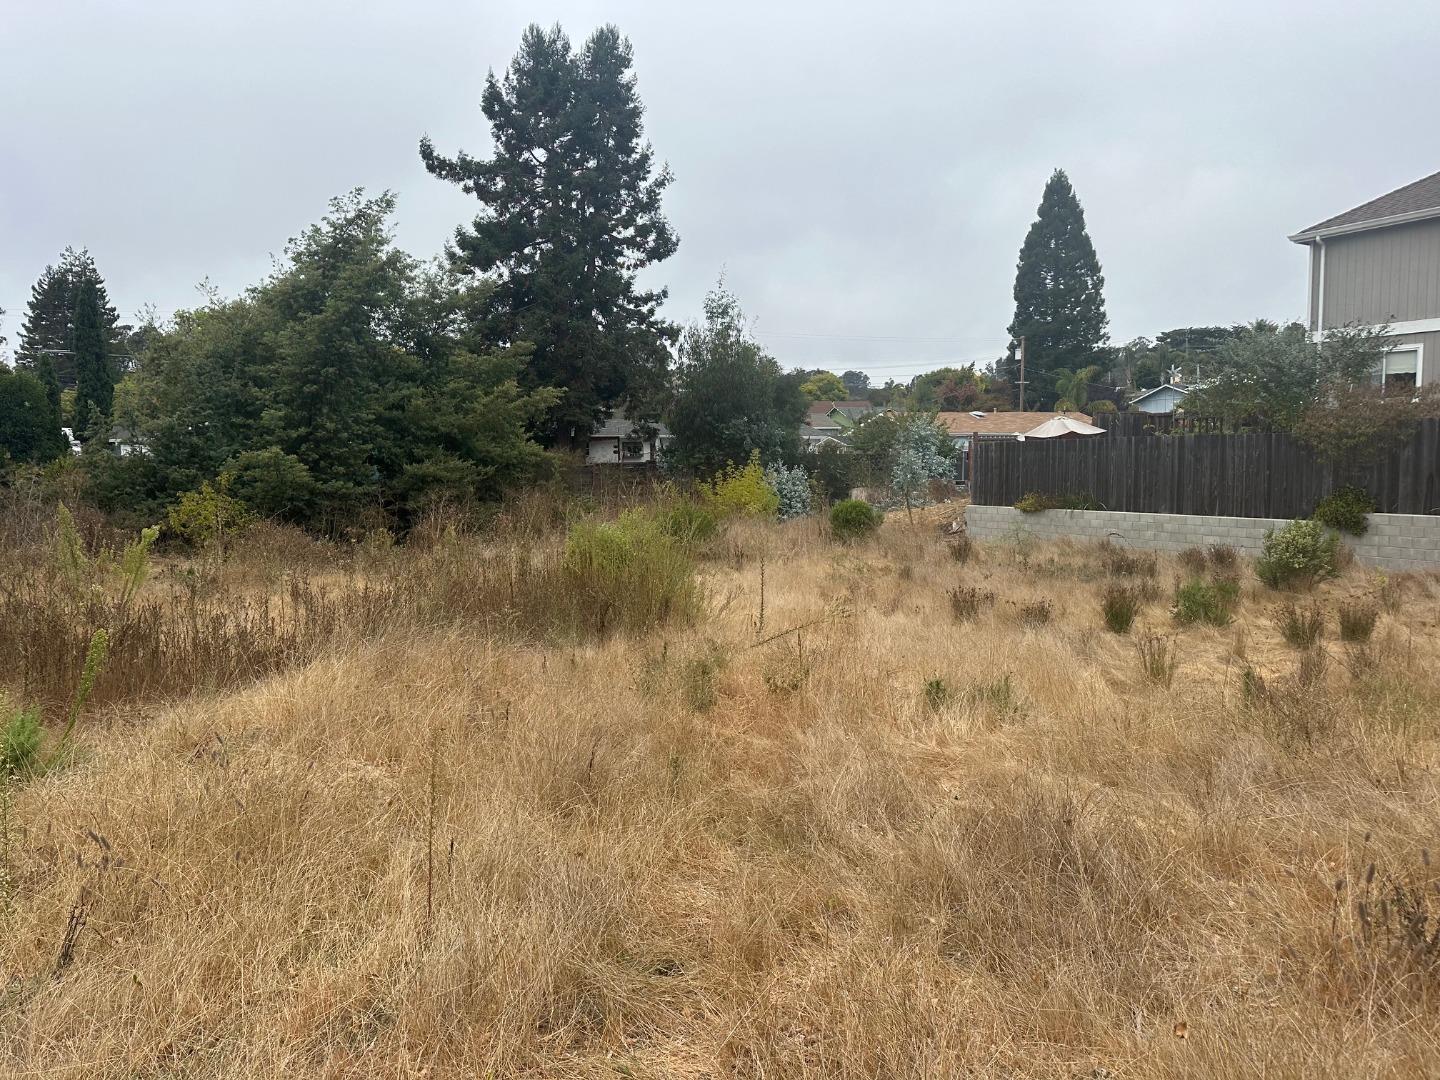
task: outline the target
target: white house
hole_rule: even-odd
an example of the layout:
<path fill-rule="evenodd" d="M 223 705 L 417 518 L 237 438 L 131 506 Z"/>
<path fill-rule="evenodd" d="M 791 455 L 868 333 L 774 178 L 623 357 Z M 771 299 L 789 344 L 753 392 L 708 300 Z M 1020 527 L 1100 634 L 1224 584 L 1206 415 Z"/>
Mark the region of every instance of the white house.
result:
<path fill-rule="evenodd" d="M 1174 412 L 1175 408 L 1182 403 L 1189 391 L 1183 387 L 1171 384 L 1165 384 L 1141 393 L 1128 401 L 1129 406 L 1141 412 L 1152 414 L 1164 414 Z"/>
<path fill-rule="evenodd" d="M 623 414 L 612 416 L 594 429 L 589 440 L 586 459 L 587 464 L 645 465 L 656 462 L 663 456 L 665 448 L 672 439 L 671 432 L 662 424 L 649 425 L 655 433 L 647 437 L 636 430 L 636 423 Z"/>

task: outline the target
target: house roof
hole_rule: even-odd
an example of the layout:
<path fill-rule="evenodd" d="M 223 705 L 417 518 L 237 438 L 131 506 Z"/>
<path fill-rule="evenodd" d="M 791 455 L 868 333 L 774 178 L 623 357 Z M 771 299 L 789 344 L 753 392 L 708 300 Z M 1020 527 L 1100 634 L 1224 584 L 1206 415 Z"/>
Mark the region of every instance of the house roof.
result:
<path fill-rule="evenodd" d="M 1152 395 L 1164 390 L 1172 390 L 1183 395 L 1189 393 L 1188 389 L 1184 387 L 1172 384 L 1162 384 L 1162 385 L 1143 391 L 1129 399 L 1129 403 L 1133 404 L 1147 398 Z"/>
<path fill-rule="evenodd" d="M 979 436 L 1017 436 L 1028 432 L 1051 420 L 1062 417 L 1089 423 L 1091 416 L 1078 412 L 1017 411 L 985 413 L 979 417 L 969 412 L 942 412 L 936 417 L 952 436 L 974 435 Z"/>
<path fill-rule="evenodd" d="M 1330 236 L 1362 231 L 1440 216 L 1440 171 L 1318 223 L 1291 236 L 1291 240 L 1298 243 L 1307 243 Z"/>
<path fill-rule="evenodd" d="M 628 438 L 635 430 L 636 423 L 623 414 L 612 416 L 592 430 L 592 438 Z M 662 423 L 652 423 L 659 438 L 670 438 L 671 434 L 667 427 Z"/>

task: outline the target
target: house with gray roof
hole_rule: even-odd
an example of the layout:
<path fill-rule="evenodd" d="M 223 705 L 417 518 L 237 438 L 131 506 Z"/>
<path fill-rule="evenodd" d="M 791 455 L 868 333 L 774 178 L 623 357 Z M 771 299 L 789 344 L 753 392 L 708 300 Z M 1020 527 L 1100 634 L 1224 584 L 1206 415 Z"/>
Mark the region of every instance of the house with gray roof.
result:
<path fill-rule="evenodd" d="M 659 461 L 672 437 L 667 427 L 659 423 L 637 423 L 623 413 L 613 414 L 592 431 L 587 450 L 586 465 L 609 464 L 631 466 L 649 465 Z"/>
<path fill-rule="evenodd" d="M 1389 325 L 1392 344 L 1375 375 L 1378 384 L 1415 385 L 1440 382 L 1440 176 L 1438 172 L 1310 226 L 1288 238 L 1309 248 L 1309 327 L 1315 334 L 1352 324 Z"/>

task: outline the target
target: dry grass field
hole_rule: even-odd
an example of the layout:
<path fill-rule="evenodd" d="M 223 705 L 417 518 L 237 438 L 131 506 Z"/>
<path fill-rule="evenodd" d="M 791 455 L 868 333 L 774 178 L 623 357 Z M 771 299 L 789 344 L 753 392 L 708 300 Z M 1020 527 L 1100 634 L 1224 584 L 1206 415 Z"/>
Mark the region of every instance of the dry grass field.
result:
<path fill-rule="evenodd" d="M 0 600 L 0 680 L 45 706 L 51 737 L 77 678 L 91 624 L 122 619 L 64 767 L 8 782 L 0 842 L 0 1075 L 56 1078 L 843 1077 L 1432 1077 L 1440 1074 L 1440 870 L 1427 850 L 1440 842 L 1440 591 L 1434 578 L 1384 579 L 1357 567 L 1297 598 L 1269 591 L 1241 564 L 1241 600 L 1228 626 L 1177 626 L 1169 611 L 1179 562 L 1132 566 L 1093 546 L 977 545 L 964 562 L 930 522 L 900 515 L 864 544 L 837 546 L 817 523 L 736 523 L 697 553 L 698 604 L 596 619 L 597 600 L 556 571 L 564 530 L 529 521 L 477 538 L 435 528 L 404 549 L 371 543 L 343 552 L 265 528 L 220 560 L 163 558 L 123 616 L 109 584 L 66 594 L 47 539 L 8 541 Z M 1274 618 L 1287 599 L 1319 606 L 1325 626 L 1315 647 L 1287 645 Z M 1137 585 L 1144 604 L 1128 634 L 1105 629 L 1098 598 L 1116 580 Z M 1380 612 L 1368 643 L 1337 639 L 1341 603 Z"/>

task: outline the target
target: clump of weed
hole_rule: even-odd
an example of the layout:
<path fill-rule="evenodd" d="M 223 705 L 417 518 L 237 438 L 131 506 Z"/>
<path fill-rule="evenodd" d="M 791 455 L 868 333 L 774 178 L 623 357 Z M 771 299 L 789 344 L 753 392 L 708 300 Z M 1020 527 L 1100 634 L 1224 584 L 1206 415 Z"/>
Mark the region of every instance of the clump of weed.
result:
<path fill-rule="evenodd" d="M 687 659 L 682 669 L 681 684 L 683 697 L 687 707 L 696 712 L 706 712 L 718 702 L 718 687 L 719 677 L 724 665 L 724 655 L 713 646 Z"/>
<path fill-rule="evenodd" d="M 996 603 L 996 594 L 992 591 L 973 586 L 958 585 L 948 591 L 952 613 L 958 621 L 968 621 L 977 617 L 982 609 Z"/>
<path fill-rule="evenodd" d="M 613 523 L 582 523 L 570 529 L 563 564 L 569 597 L 594 631 L 603 632 L 614 629 L 641 630 L 670 621 L 689 619 L 698 610 L 700 597 L 693 561 L 682 545 L 665 532 L 657 518 L 640 511 L 629 511 Z"/>
<path fill-rule="evenodd" d="M 1195 579 L 1178 586 L 1175 593 L 1174 618 L 1181 625 L 1192 625 L 1198 623 L 1219 627 L 1229 624 L 1239 597 L 1238 583 L 1229 580 L 1209 581 Z"/>
<path fill-rule="evenodd" d="M 924 685 L 922 693 L 927 707 L 932 711 L 937 711 L 942 708 L 953 699 L 953 692 L 949 685 L 942 677 L 937 676 L 928 679 Z"/>
<path fill-rule="evenodd" d="M 0 730 L 0 775 L 0 785 L 9 776 L 25 777 L 37 770 L 43 737 L 39 709 L 35 706 L 13 708 L 4 697 L 0 697 L 0 717 L 5 717 L 3 726 Z"/>
<path fill-rule="evenodd" d="M 1322 684 L 1328 665 L 1328 655 L 1323 648 L 1309 647 L 1301 654 L 1296 670 L 1296 683 L 1300 688 L 1312 688 Z"/>
<path fill-rule="evenodd" d="M 1210 545 L 1207 551 L 1209 562 L 1217 571 L 1238 571 L 1239 559 L 1239 554 L 1234 546 L 1223 544 Z"/>
<path fill-rule="evenodd" d="M 974 547 L 973 542 L 968 535 L 961 533 L 948 546 L 951 559 L 962 565 L 968 564 L 973 556 Z"/>
<path fill-rule="evenodd" d="M 1103 620 L 1107 629 L 1114 633 L 1123 634 L 1129 631 L 1143 603 L 1142 590 L 1138 587 L 1112 582 L 1104 586 L 1101 596 L 1101 605 Z"/>
<path fill-rule="evenodd" d="M 1011 718 L 1019 713 L 1019 700 L 1011 673 L 1007 671 L 996 679 L 972 684 L 965 692 L 964 698 L 966 702 L 992 713 L 998 719 L 1003 721 Z"/>
<path fill-rule="evenodd" d="M 1208 557 L 1206 552 L 1202 547 L 1193 546 L 1180 551 L 1176 558 L 1185 569 L 1196 575 L 1204 574 L 1208 567 Z"/>
<path fill-rule="evenodd" d="M 1109 574 L 1117 576 L 1131 577 L 1154 578 L 1158 572 L 1158 559 L 1155 553 L 1124 549 L 1107 538 L 1098 544 L 1098 552 L 1102 568 Z"/>
<path fill-rule="evenodd" d="M 1341 640 L 1348 643 L 1362 643 L 1370 641 L 1380 612 L 1374 604 L 1366 602 L 1354 603 L 1340 603 L 1338 610 L 1338 621 Z"/>
<path fill-rule="evenodd" d="M 1405 1003 L 1425 1005 L 1440 997 L 1440 883 L 1436 883 L 1428 849 L 1422 852 L 1422 866 L 1401 874 L 1379 873 L 1373 860 L 1351 880 L 1344 875 L 1335 882 L 1329 971 L 1335 981 L 1332 987 L 1347 996 L 1376 997 L 1390 1007 Z"/>
<path fill-rule="evenodd" d="M 1143 674 L 1150 681 L 1166 688 L 1171 686 L 1178 661 L 1173 641 L 1166 637 L 1152 634 L 1141 638 L 1135 645 Z"/>
<path fill-rule="evenodd" d="M 777 642 L 768 652 L 762 671 L 762 679 L 770 693 L 780 695 L 792 694 L 803 688 L 809 676 L 811 666 L 805 655 L 802 639 L 797 635 L 793 645 L 788 641 Z"/>
<path fill-rule="evenodd" d="M 1027 628 L 1036 628 L 1044 626 L 1051 622 L 1053 615 L 1053 602 L 1046 597 L 1035 601 L 1020 604 L 1018 608 L 1017 617 L 1021 625 Z"/>
<path fill-rule="evenodd" d="M 1324 627 L 1324 613 L 1316 606 L 1299 607 L 1293 603 L 1287 603 L 1275 609 L 1272 615 L 1273 621 L 1287 643 L 1295 648 L 1311 648 L 1321 639 Z"/>

